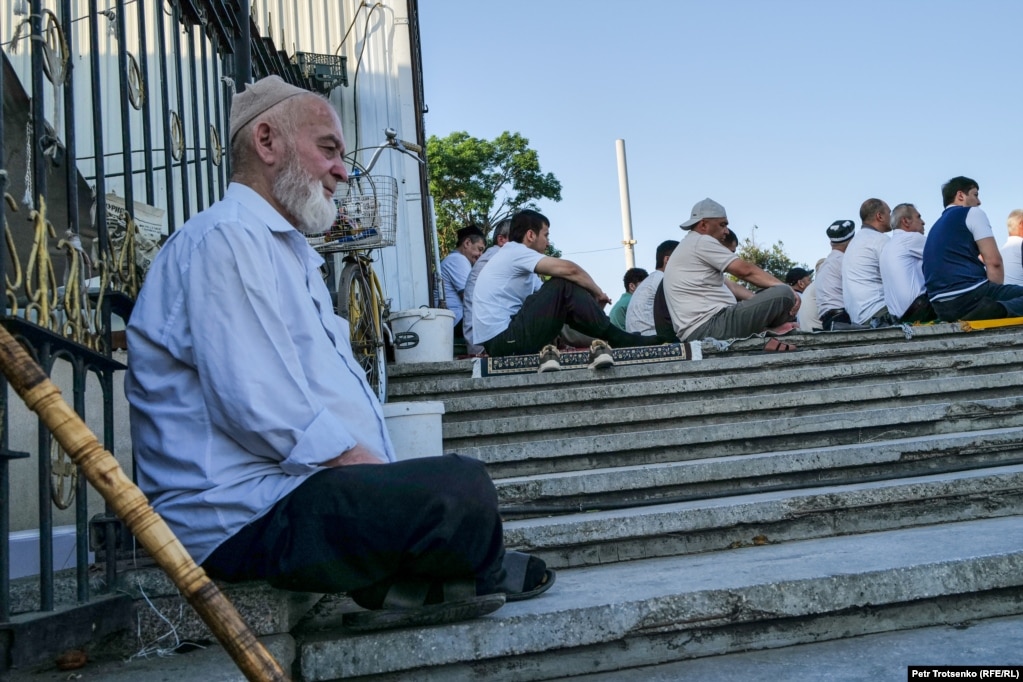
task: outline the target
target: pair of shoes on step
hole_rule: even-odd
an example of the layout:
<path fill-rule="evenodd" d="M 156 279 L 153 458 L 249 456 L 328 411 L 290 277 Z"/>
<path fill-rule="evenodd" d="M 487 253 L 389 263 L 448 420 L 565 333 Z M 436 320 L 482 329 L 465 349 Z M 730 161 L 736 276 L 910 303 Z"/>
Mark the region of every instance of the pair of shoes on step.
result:
<path fill-rule="evenodd" d="M 596 339 L 591 342 L 588 368 L 592 370 L 606 369 L 614 366 L 615 362 L 609 345 L 604 340 Z M 562 353 L 553 345 L 547 345 L 540 351 L 538 373 L 561 370 L 560 358 Z"/>
<path fill-rule="evenodd" d="M 505 551 L 502 576 L 491 593 L 477 594 L 476 579 L 452 579 L 444 581 L 433 581 L 410 579 L 400 580 L 388 585 L 377 585 L 353 592 L 349 596 L 366 610 L 345 613 L 342 620 L 344 627 L 354 631 L 370 631 L 403 627 L 435 625 L 480 617 L 497 610 L 506 603 L 534 598 L 549 590 L 556 580 L 556 573 L 537 557 L 521 552 Z"/>

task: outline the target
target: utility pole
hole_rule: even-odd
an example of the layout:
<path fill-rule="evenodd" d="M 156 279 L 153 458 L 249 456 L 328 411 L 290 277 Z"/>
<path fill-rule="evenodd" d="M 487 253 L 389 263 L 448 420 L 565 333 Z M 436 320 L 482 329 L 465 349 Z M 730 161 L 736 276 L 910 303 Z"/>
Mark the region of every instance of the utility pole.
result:
<path fill-rule="evenodd" d="M 623 237 L 622 243 L 624 247 L 626 270 L 635 267 L 634 247 L 637 242 L 633 239 L 631 213 L 624 139 L 616 139 L 616 146 L 622 221 Z"/>

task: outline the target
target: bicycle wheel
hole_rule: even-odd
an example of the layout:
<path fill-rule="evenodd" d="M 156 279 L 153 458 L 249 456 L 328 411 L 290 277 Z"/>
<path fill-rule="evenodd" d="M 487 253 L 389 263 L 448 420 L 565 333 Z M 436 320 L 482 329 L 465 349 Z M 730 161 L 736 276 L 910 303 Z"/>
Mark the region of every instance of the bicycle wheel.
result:
<path fill-rule="evenodd" d="M 386 402 L 386 350 L 383 336 L 381 314 L 378 300 L 359 262 L 348 262 L 343 269 L 338 286 L 338 314 L 348 320 L 353 354 L 365 371 L 367 380 L 382 402 Z"/>

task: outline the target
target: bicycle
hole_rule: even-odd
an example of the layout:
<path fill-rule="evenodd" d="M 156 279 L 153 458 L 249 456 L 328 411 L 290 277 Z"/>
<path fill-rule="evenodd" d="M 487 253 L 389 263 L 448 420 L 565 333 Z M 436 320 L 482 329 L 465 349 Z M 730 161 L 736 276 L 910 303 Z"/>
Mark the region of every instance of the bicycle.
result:
<path fill-rule="evenodd" d="M 390 301 L 385 299 L 382 286 L 372 266 L 374 250 L 394 245 L 396 237 L 397 199 L 397 179 L 389 176 L 374 176 L 371 172 L 384 149 L 394 149 L 423 163 L 421 145 L 398 139 L 396 130 L 387 127 L 384 142 L 372 147 L 356 149 L 346 156 L 352 164 L 348 182 L 341 185 L 334 194 L 334 201 L 338 208 L 338 215 L 328 233 L 308 237 L 310 244 L 323 256 L 344 251 L 343 266 L 336 287 L 336 313 L 349 321 L 352 352 L 366 373 L 368 382 L 382 402 L 386 402 L 387 381 L 386 344 L 393 340 L 386 322 L 389 312 Z M 356 154 L 375 149 L 367 165 L 356 162 Z M 333 275 L 333 259 L 328 258 L 326 276 Z"/>

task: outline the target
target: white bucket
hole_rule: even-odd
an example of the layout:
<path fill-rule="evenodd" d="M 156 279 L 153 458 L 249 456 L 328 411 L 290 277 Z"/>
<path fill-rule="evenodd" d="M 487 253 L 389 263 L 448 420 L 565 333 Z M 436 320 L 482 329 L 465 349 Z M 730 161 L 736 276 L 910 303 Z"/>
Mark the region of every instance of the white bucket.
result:
<path fill-rule="evenodd" d="M 444 403 L 439 401 L 425 401 L 423 402 L 404 402 L 386 403 L 382 405 L 386 425 L 398 460 L 443 455 L 442 429 L 442 416 L 445 411 Z"/>
<path fill-rule="evenodd" d="M 388 319 L 392 330 L 395 335 L 395 363 L 437 362 L 453 360 L 454 326 L 454 313 L 446 309 L 426 308 L 418 308 L 409 310 L 392 312 Z"/>

